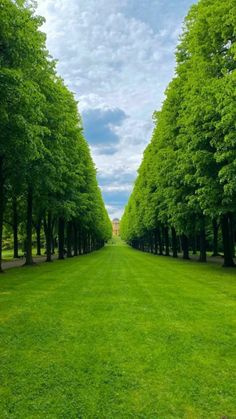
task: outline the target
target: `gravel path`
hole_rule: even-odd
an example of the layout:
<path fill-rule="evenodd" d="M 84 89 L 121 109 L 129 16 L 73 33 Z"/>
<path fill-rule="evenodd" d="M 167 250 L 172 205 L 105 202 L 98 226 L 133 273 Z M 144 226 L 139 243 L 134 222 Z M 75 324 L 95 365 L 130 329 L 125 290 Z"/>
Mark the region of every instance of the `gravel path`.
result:
<path fill-rule="evenodd" d="M 2 265 L 2 269 L 5 270 L 18 267 L 22 267 L 25 263 L 25 259 L 24 257 L 19 259 L 14 259 L 10 261 L 3 262 Z M 38 264 L 42 263 L 46 261 L 46 256 L 37 256 L 33 258 L 33 259 L 36 264 Z M 57 255 L 53 255 L 51 260 L 55 260 L 57 257 Z"/>
<path fill-rule="evenodd" d="M 12 268 L 21 267 L 23 266 L 25 262 L 25 258 L 24 257 L 20 259 L 14 259 L 10 261 L 3 262 L 2 265 L 3 270 L 6 270 Z M 214 257 L 210 256 L 207 257 L 207 262 L 210 262 L 219 264 L 223 264 L 223 256 Z M 33 258 L 35 263 L 38 264 L 42 263 L 46 261 L 46 256 L 37 256 Z M 196 261 L 199 259 L 199 255 L 194 255 L 190 254 L 190 260 Z M 53 260 L 57 259 L 58 255 L 56 255 L 56 254 L 52 256 L 52 260 Z M 183 255 L 179 254 L 179 258 L 181 259 Z"/>

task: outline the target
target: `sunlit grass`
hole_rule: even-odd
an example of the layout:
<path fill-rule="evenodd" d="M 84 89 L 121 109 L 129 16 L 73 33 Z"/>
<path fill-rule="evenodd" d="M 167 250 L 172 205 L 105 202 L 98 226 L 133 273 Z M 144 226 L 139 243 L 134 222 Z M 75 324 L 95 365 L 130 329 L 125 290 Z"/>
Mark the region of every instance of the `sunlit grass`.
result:
<path fill-rule="evenodd" d="M 236 274 L 234 270 L 225 270 L 217 265 L 207 265 L 145 254 L 123 246 L 113 244 L 94 254 L 63 261 L 59 261 L 30 268 L 20 268 L 9 271 L 0 277 L 1 303 L 1 418 L 158 418 L 234 418 L 236 413 L 235 392 L 235 306 Z"/>
<path fill-rule="evenodd" d="M 2 257 L 4 261 L 10 261 L 14 260 L 14 253 L 13 249 L 9 249 L 11 250 L 3 250 L 2 253 Z M 33 256 L 36 257 L 37 251 L 37 249 L 35 248 L 33 248 L 32 251 Z M 24 256 L 24 252 L 21 250 L 19 250 L 19 256 L 20 258 Z M 44 256 L 44 254 L 45 250 L 43 248 L 42 250 L 42 256 Z"/>

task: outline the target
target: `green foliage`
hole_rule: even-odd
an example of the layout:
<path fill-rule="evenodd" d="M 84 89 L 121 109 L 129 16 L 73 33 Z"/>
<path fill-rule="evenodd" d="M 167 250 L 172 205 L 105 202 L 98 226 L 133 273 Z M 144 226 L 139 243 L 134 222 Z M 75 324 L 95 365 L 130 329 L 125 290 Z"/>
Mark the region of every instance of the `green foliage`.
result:
<path fill-rule="evenodd" d="M 0 68 L 0 89 L 1 93 L 0 106 L 0 261 L 3 224 L 4 218 L 10 219 L 12 204 L 16 202 L 15 226 L 17 230 L 23 222 L 26 229 L 28 263 L 32 261 L 32 246 L 31 241 L 33 224 L 41 226 L 43 219 L 45 228 L 48 232 L 48 239 L 50 242 L 57 233 L 56 225 L 59 218 L 63 218 L 65 222 L 80 224 L 89 236 L 89 242 L 95 242 L 94 247 L 102 245 L 111 235 L 111 225 L 97 183 L 96 174 L 87 144 L 83 136 L 82 124 L 75 99 L 55 72 L 55 63 L 49 56 L 45 43 L 46 37 L 40 30 L 43 20 L 35 14 L 34 2 L 3 0 L 0 6 L 0 33 L 1 45 Z"/>
<path fill-rule="evenodd" d="M 234 241 L 235 229 L 233 218 L 236 213 L 236 139 L 235 135 L 236 83 L 236 5 L 235 0 L 224 2 L 217 0 L 202 0 L 192 7 L 185 21 L 184 31 L 177 52 L 177 65 L 175 78 L 169 85 L 161 112 L 155 114 L 155 127 L 151 143 L 146 150 L 136 183 L 121 224 L 122 237 L 130 242 L 139 241 L 148 233 L 162 226 L 172 227 L 180 235 L 184 234 L 190 238 L 194 236 L 204 234 L 202 223 L 211 224 L 213 220 L 223 220 L 227 218 L 228 227 L 223 223 L 225 242 Z M 233 252 L 228 257 L 232 263 Z"/>

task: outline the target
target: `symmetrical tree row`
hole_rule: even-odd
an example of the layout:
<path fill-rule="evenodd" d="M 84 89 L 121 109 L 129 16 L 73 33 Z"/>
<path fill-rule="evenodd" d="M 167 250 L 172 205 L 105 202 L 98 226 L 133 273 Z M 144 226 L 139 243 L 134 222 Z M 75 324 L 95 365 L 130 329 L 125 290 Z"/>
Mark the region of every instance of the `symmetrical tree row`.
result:
<path fill-rule="evenodd" d="M 134 189 L 121 223 L 122 236 L 136 248 L 163 254 L 163 246 L 167 255 L 171 252 L 175 258 L 179 251 L 183 251 L 184 258 L 189 258 L 189 247 L 195 254 L 196 249 L 200 250 L 200 261 L 206 261 L 206 250 L 212 250 L 216 256 L 220 245 L 224 253 L 224 266 L 234 266 L 236 198 L 236 0 L 202 0 L 192 7 L 185 21 L 184 32 L 177 50 L 177 62 L 176 75 L 166 91 L 166 97 L 161 111 L 154 114 L 155 127 L 152 139 L 145 152 Z"/>
<path fill-rule="evenodd" d="M 18 257 L 18 227 L 25 229 L 25 238 L 26 264 L 32 264 L 32 233 L 37 235 L 37 247 L 40 255 L 41 228 L 44 229 L 46 245 L 47 260 L 51 261 L 51 256 L 56 240 L 59 247 L 59 258 L 64 258 L 65 254 L 69 255 L 88 252 L 101 247 L 111 234 L 111 225 L 97 184 L 96 173 L 87 144 L 83 136 L 81 124 L 76 101 L 56 73 L 54 63 L 45 47 L 45 36 L 39 29 L 42 23 L 42 18 L 37 17 L 33 8 L 23 1 L 1 0 L 0 9 L 0 263 L 2 259 L 2 237 L 5 226 L 11 224 L 14 237 L 14 254 Z"/>

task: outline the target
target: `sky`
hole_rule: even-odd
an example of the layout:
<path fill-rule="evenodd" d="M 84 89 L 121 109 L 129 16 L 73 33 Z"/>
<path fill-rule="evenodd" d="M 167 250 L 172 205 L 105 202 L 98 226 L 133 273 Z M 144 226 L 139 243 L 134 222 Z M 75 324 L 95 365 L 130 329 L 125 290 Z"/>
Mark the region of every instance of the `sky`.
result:
<path fill-rule="evenodd" d="M 57 68 L 59 75 L 63 77 L 67 86 L 73 91 L 79 103 L 78 107 L 82 117 L 85 137 L 90 145 L 92 156 L 97 169 L 98 181 L 101 188 L 106 206 L 111 219 L 116 217 L 120 218 L 130 195 L 144 151 L 151 138 L 153 127 L 152 116 L 154 111 L 161 108 L 165 90 L 174 75 L 175 61 L 174 53 L 177 45 L 184 18 L 194 1 L 190 0 L 38 0 L 38 14 L 44 16 L 46 21 L 42 29 L 47 35 L 47 46 L 53 58 L 58 60 Z"/>

